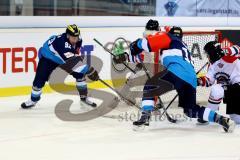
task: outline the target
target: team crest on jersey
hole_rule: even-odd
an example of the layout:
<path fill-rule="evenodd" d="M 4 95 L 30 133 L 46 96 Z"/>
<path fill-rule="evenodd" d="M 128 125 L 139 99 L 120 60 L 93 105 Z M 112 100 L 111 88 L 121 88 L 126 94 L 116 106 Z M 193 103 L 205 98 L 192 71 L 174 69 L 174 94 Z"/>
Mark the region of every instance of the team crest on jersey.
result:
<path fill-rule="evenodd" d="M 224 72 L 219 72 L 214 75 L 214 76 L 217 81 L 217 83 L 222 84 L 228 84 L 230 80 L 230 75 Z"/>
<path fill-rule="evenodd" d="M 219 63 L 217 65 L 219 68 L 223 68 L 224 64 L 220 63 Z"/>

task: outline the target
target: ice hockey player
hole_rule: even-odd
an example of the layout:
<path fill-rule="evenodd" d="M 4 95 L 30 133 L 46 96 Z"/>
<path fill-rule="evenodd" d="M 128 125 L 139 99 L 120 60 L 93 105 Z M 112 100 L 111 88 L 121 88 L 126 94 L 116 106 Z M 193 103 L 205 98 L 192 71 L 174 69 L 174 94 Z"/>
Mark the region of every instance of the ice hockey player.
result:
<path fill-rule="evenodd" d="M 125 84 L 121 90 L 122 95 L 134 102 L 136 101 L 136 97 L 140 97 L 142 95 L 141 92 L 129 92 L 131 87 L 133 87 L 140 84 L 144 84 L 148 78 L 146 75 L 145 76 L 141 76 L 145 74 L 143 68 L 142 63 L 149 64 L 148 70 L 148 73 L 152 76 L 151 72 L 149 72 L 150 71 L 152 71 L 155 69 L 154 62 L 156 57 L 154 57 L 154 54 L 150 55 L 152 57 L 146 57 L 146 54 L 143 52 L 137 55 L 133 55 L 126 53 L 124 53 L 126 57 L 128 63 L 134 63 L 136 67 L 134 68 L 135 74 L 133 73 L 130 74 L 125 83 Z M 145 38 L 150 35 L 153 35 L 160 31 L 159 22 L 156 20 L 151 19 L 146 23 L 144 32 L 143 33 L 143 37 Z M 113 60 L 117 65 L 118 62 L 117 57 L 114 57 Z M 142 78 L 137 78 L 137 77 L 141 77 Z"/>
<path fill-rule="evenodd" d="M 182 29 L 179 27 L 172 27 L 168 33 L 164 32 L 158 32 L 157 34 L 148 36 L 147 38 L 138 39 L 130 44 L 131 55 L 137 55 L 143 51 L 149 52 L 153 52 L 157 53 L 161 50 L 160 54 L 161 58 L 161 63 L 166 69 L 158 73 L 149 81 L 147 81 L 144 87 L 144 92 L 142 100 L 142 115 L 138 121 L 133 122 L 133 125 L 138 126 L 145 125 L 149 125 L 150 117 L 154 107 L 154 96 L 156 96 L 156 90 L 159 96 L 172 89 L 172 85 L 176 90 L 179 96 L 179 106 L 183 107 L 184 113 L 189 117 L 194 118 L 198 118 L 202 119 L 206 121 L 215 122 L 223 126 L 224 130 L 227 132 L 232 132 L 235 127 L 235 123 L 228 118 L 223 116 L 208 108 L 202 107 L 196 104 L 196 94 L 197 78 L 192 64 L 191 55 L 186 46 L 182 40 Z M 123 56 L 118 59 L 124 60 Z"/>
<path fill-rule="evenodd" d="M 30 108 L 36 105 L 36 104 L 40 99 L 42 93 L 42 89 L 47 81 L 48 81 L 49 77 L 53 71 L 55 69 L 59 66 L 66 63 L 66 61 L 75 56 L 79 56 L 82 43 L 82 39 L 80 35 L 80 30 L 77 25 L 73 24 L 74 25 L 67 25 L 66 32 L 60 35 L 55 35 L 50 37 L 43 45 L 40 49 L 38 53 L 39 57 L 39 60 L 32 88 L 31 97 L 29 100 L 21 104 L 21 107 L 24 109 Z M 76 80 L 76 87 L 79 93 L 81 102 L 82 102 L 93 107 L 97 107 L 95 103 L 89 100 L 87 96 L 88 92 L 87 85 L 85 81 L 85 75 L 87 75 L 89 79 L 94 81 L 98 80 L 98 73 L 94 68 L 89 66 L 86 64 L 75 68 L 71 74 Z"/>
<path fill-rule="evenodd" d="M 146 23 L 145 30 L 143 33 L 143 37 L 145 37 L 145 38 L 150 35 L 153 35 L 160 31 L 161 31 L 161 29 L 159 25 L 159 22 L 156 20 L 151 19 Z"/>
<path fill-rule="evenodd" d="M 150 35 L 153 35 L 160 31 L 161 29 L 159 25 L 159 22 L 156 20 L 150 19 L 146 24 L 145 29 L 143 33 L 143 37 L 145 38 Z M 138 65 L 141 69 L 141 64 L 139 64 L 140 61 L 144 62 L 144 57 L 143 59 L 144 54 L 143 56 L 144 53 L 141 53 L 137 55 L 128 55 L 128 62 L 131 62 L 138 63 L 137 67 Z"/>
<path fill-rule="evenodd" d="M 210 95 L 208 101 L 207 107 L 214 111 L 219 110 L 220 103 L 223 101 L 227 106 L 227 113 L 230 117 L 235 123 L 240 124 L 240 108 L 238 105 L 240 97 L 240 60 L 237 58 L 240 58 L 240 49 L 237 45 L 227 48 L 225 53 L 218 42 L 214 41 L 210 41 L 204 46 L 204 50 L 209 60 L 210 64 L 208 71 L 206 75 L 198 78 L 198 85 L 207 87 L 211 86 L 211 90 Z"/>

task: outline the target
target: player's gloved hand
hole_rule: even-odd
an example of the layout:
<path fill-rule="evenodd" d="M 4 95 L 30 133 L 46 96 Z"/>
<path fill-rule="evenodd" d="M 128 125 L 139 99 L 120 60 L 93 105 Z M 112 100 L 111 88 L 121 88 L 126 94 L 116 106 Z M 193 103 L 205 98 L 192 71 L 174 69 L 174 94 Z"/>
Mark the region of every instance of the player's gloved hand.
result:
<path fill-rule="evenodd" d="M 144 49 L 139 48 L 138 43 L 141 39 L 137 39 L 137 40 L 132 42 L 131 44 L 130 42 L 130 47 L 131 55 L 135 56 L 136 55 L 140 54 L 143 50 Z"/>
<path fill-rule="evenodd" d="M 90 67 L 87 73 L 86 73 L 89 79 L 93 81 L 95 81 L 99 80 L 99 76 L 97 71 L 92 67 Z"/>
<path fill-rule="evenodd" d="M 113 61 L 117 64 L 118 64 L 122 63 L 126 61 L 128 57 L 127 55 L 128 55 L 125 51 L 124 53 L 117 55 L 113 57 Z"/>

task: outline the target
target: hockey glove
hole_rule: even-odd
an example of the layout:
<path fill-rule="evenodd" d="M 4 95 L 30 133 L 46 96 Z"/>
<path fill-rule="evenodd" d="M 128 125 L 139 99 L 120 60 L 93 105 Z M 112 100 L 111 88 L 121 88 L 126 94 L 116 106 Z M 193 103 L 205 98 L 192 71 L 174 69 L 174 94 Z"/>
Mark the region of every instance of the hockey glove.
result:
<path fill-rule="evenodd" d="M 99 80 L 99 76 L 97 71 L 92 67 L 90 67 L 87 73 L 86 73 L 89 79 L 93 81 L 95 81 Z"/>
<path fill-rule="evenodd" d="M 131 43 L 130 46 L 131 55 L 135 56 L 136 55 L 140 54 L 143 50 L 144 49 L 138 48 L 140 47 L 136 44 L 141 40 L 139 39 L 137 39 L 137 40 Z"/>
<path fill-rule="evenodd" d="M 122 54 L 120 54 L 113 57 L 113 59 L 114 63 L 118 64 L 122 63 L 126 61 L 128 57 L 127 55 L 129 55 L 125 52 Z"/>

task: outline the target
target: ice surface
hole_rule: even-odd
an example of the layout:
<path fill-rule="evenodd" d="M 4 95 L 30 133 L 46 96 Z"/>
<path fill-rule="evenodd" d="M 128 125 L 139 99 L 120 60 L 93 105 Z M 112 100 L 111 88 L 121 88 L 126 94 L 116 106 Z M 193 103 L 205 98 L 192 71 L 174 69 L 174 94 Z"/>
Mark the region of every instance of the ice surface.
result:
<path fill-rule="evenodd" d="M 176 124 L 172 124 L 167 121 L 153 121 L 150 127 L 138 132 L 132 130 L 132 121 L 128 119 L 119 119 L 119 116 L 124 117 L 128 112 L 128 116 L 138 113 L 135 108 L 128 107 L 122 102 L 117 109 L 106 116 L 92 120 L 83 122 L 69 122 L 63 121 L 57 118 L 54 112 L 55 105 L 61 100 L 68 98 L 74 100 L 71 111 L 77 113 L 89 110 L 91 109 L 85 106 L 80 106 L 78 97 L 54 93 L 42 95 L 42 99 L 35 108 L 28 110 L 24 110 L 20 109 L 21 102 L 28 99 L 28 96 L 24 96 L 0 98 L 0 158 L 2 160 L 23 160 L 74 160 L 78 159 L 83 160 L 174 160 L 240 160 L 240 129 L 238 126 L 233 134 L 224 133 L 221 127 L 213 124 L 206 126 L 202 126 L 196 125 L 195 120 L 189 120 Z M 179 109 L 173 108 L 170 113 L 181 113 Z"/>

